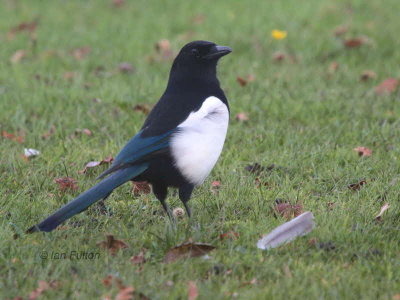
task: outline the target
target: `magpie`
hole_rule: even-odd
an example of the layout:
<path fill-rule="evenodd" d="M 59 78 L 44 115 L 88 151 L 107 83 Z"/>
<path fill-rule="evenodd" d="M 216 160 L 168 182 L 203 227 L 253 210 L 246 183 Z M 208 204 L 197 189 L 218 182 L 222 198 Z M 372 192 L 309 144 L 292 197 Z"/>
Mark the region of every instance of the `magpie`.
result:
<path fill-rule="evenodd" d="M 85 210 L 96 201 L 107 198 L 113 190 L 128 181 L 145 181 L 151 184 L 153 192 L 169 216 L 172 217 L 166 202 L 168 187 L 179 188 L 179 197 L 183 204 L 189 217 L 191 213 L 187 203 L 195 186 L 202 184 L 215 165 L 222 151 L 229 123 L 229 107 L 227 99 L 220 85 L 216 75 L 217 60 L 233 51 L 229 47 L 217 45 L 208 41 L 194 41 L 185 45 L 174 60 L 170 73 L 166 89 L 158 102 L 151 111 L 140 130 L 125 146 L 118 154 L 110 167 L 98 177 L 101 181 L 58 210 L 40 223 L 28 229 L 27 233 L 42 231 L 49 232 L 68 219 Z"/>

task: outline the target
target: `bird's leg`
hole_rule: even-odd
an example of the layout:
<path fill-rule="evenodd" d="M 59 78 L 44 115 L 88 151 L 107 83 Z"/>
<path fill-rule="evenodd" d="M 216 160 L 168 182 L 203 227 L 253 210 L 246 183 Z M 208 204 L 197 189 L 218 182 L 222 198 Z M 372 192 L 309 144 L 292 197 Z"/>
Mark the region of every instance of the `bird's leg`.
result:
<path fill-rule="evenodd" d="M 174 220 L 172 213 L 168 206 L 166 202 L 167 194 L 168 191 L 166 186 L 153 184 L 153 192 L 157 198 L 159 200 L 165 211 L 168 215 L 171 220 Z"/>
<path fill-rule="evenodd" d="M 110 195 L 111 193 L 108 194 L 108 195 L 98 202 L 97 207 L 98 212 L 103 215 L 113 216 L 111 215 L 113 214 L 111 210 L 111 209 L 106 206 L 105 201 Z"/>
<path fill-rule="evenodd" d="M 191 213 L 190 209 L 187 204 L 191 196 L 194 186 L 191 184 L 186 184 L 188 185 L 181 186 L 179 189 L 179 197 L 182 202 L 184 206 L 186 211 L 189 218 L 191 217 Z"/>

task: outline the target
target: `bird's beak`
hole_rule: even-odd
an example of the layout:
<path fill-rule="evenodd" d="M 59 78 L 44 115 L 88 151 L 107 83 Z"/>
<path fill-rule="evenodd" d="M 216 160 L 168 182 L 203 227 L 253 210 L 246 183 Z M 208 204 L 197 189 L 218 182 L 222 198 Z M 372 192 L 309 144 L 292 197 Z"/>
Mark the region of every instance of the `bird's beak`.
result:
<path fill-rule="evenodd" d="M 217 59 L 228 54 L 232 52 L 232 50 L 230 47 L 224 46 L 214 45 L 210 50 L 210 52 L 203 58 L 210 59 Z"/>

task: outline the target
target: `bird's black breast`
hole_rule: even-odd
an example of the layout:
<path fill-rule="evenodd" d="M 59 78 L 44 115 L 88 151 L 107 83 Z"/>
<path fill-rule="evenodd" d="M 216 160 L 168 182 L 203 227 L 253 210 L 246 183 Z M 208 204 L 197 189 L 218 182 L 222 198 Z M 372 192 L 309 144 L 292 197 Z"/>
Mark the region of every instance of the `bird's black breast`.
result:
<path fill-rule="evenodd" d="M 167 89 L 161 98 L 150 113 L 145 122 L 142 128 L 142 137 L 149 137 L 159 135 L 174 129 L 187 119 L 190 113 L 199 110 L 205 99 L 211 96 L 215 96 L 225 103 L 228 106 L 227 100 L 223 91 L 220 89 L 219 84 L 215 86 L 211 84 L 209 85 L 202 85 L 202 87 L 192 86 L 186 86 L 185 88 Z"/>

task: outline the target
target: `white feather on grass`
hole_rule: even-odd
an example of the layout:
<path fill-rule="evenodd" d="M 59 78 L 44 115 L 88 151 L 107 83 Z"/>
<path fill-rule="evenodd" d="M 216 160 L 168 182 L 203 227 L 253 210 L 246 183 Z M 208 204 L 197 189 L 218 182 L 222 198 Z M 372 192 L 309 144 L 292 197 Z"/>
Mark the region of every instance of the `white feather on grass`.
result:
<path fill-rule="evenodd" d="M 309 212 L 305 212 L 294 219 L 281 225 L 276 228 L 268 234 L 264 236 L 258 241 L 257 246 L 259 249 L 266 250 L 277 247 L 282 244 L 293 240 L 299 236 L 305 235 L 311 231 L 315 226 L 313 213 Z"/>

